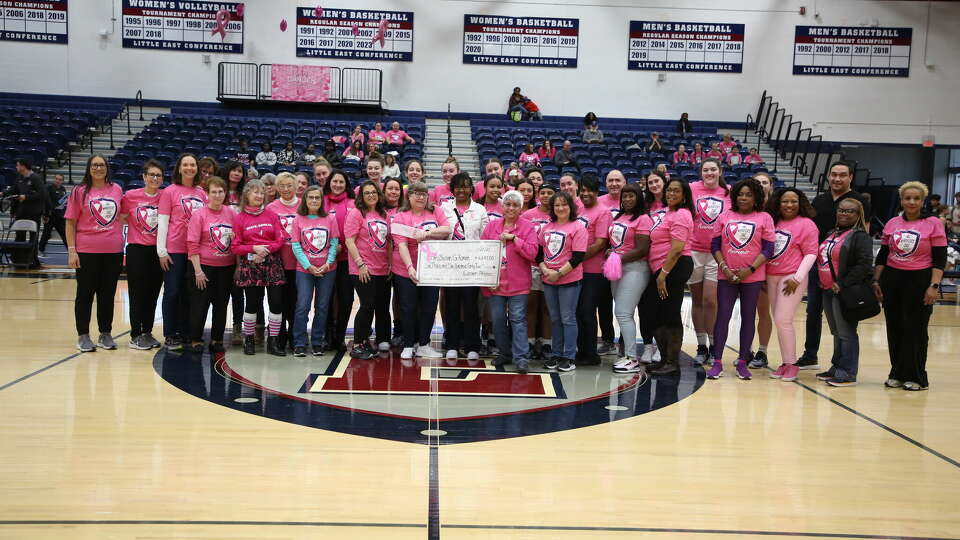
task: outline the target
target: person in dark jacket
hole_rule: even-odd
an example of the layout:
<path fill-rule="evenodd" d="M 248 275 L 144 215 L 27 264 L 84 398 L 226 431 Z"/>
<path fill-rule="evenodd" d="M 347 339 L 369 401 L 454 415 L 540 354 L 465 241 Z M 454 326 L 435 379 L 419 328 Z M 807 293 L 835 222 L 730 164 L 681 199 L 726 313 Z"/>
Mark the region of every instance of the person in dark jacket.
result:
<path fill-rule="evenodd" d="M 690 134 L 693 130 L 692 123 L 688 120 L 688 113 L 684 112 L 681 116 L 677 123 L 675 132 L 682 135 Z"/>
<path fill-rule="evenodd" d="M 650 135 L 650 140 L 643 149 L 648 152 L 663 152 L 664 150 L 663 145 L 659 139 L 659 134 L 656 132 L 652 132 Z"/>
<path fill-rule="evenodd" d="M 47 191 L 46 210 L 43 217 L 44 221 L 43 233 L 40 240 L 39 251 L 44 252 L 54 229 L 58 233 L 66 248 L 65 221 L 64 216 L 67 200 L 67 195 L 66 190 L 63 184 L 64 178 L 62 174 L 55 175 L 53 183 L 46 185 Z"/>
<path fill-rule="evenodd" d="M 846 198 L 837 205 L 836 226 L 821 244 L 818 253 L 817 265 L 823 297 L 823 305 L 829 327 L 834 339 L 832 366 L 826 371 L 817 374 L 817 378 L 831 386 L 842 387 L 856 385 L 859 359 L 859 338 L 857 334 L 858 321 L 847 320 L 843 313 L 840 295 L 840 290 L 860 284 L 870 284 L 874 273 L 872 239 L 866 231 L 865 210 L 860 201 L 854 198 Z"/>
<path fill-rule="evenodd" d="M 327 160 L 331 167 L 335 169 L 340 168 L 342 161 L 342 154 L 337 148 L 336 143 L 332 140 L 329 139 L 324 142 L 324 149 L 321 157 Z"/>
<path fill-rule="evenodd" d="M 43 181 L 39 175 L 32 171 L 32 162 L 26 158 L 16 159 L 16 168 L 18 175 L 16 182 L 4 192 L 3 197 L 13 197 L 16 203 L 15 219 L 28 219 L 37 222 L 38 227 L 46 206 L 46 192 L 44 188 Z"/>

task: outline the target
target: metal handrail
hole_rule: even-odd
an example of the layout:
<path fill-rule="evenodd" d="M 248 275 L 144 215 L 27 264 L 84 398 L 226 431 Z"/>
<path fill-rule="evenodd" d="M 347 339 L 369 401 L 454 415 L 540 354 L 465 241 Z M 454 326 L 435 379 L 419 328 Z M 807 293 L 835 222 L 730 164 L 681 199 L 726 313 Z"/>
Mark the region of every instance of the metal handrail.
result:
<path fill-rule="evenodd" d="M 139 120 L 144 122 L 143 109 L 143 97 L 142 90 L 138 90 L 136 97 L 139 107 Z"/>
<path fill-rule="evenodd" d="M 747 142 L 748 133 L 749 129 L 752 124 L 753 120 L 753 117 L 748 113 L 746 117 L 746 122 L 744 134 L 744 142 Z"/>
<path fill-rule="evenodd" d="M 451 105 L 452 104 L 448 103 L 447 118 L 447 139 L 448 155 L 453 157 L 452 131 L 451 120 Z"/>

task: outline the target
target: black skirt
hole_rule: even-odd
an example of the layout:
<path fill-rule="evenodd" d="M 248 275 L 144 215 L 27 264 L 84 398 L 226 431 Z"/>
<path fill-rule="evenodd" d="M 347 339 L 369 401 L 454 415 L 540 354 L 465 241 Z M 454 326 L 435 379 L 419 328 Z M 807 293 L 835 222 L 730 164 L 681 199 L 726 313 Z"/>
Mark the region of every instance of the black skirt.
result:
<path fill-rule="evenodd" d="M 272 253 L 261 263 L 255 263 L 245 256 L 241 258 L 237 273 L 236 286 L 241 287 L 268 286 L 283 285 L 285 282 L 285 276 L 282 259 L 278 253 Z"/>

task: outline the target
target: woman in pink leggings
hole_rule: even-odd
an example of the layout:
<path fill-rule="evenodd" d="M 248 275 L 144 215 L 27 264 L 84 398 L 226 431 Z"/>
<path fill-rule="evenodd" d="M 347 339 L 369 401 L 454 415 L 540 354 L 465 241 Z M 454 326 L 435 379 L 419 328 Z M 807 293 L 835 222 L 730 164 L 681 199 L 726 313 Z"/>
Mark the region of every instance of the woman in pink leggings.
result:
<path fill-rule="evenodd" d="M 818 248 L 818 230 L 812 219 L 816 213 L 803 192 L 795 188 L 784 188 L 771 195 L 767 208 L 775 223 L 775 243 L 772 257 L 767 263 L 767 289 L 777 331 L 782 361 L 778 369 L 770 374 L 771 378 L 792 381 L 796 379 L 799 369 L 796 365 L 796 335 L 793 324 L 794 315 L 806 288 L 808 274 L 815 261 Z"/>

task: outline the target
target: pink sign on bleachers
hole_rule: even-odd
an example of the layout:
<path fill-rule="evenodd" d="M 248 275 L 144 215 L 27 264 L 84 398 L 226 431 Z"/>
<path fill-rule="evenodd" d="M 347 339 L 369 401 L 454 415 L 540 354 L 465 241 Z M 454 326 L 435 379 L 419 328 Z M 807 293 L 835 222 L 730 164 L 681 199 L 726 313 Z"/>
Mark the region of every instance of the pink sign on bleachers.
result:
<path fill-rule="evenodd" d="M 306 66 L 279 64 L 273 64 L 271 69 L 272 89 L 272 100 L 283 101 L 324 102 L 329 101 L 331 76 L 329 67 L 319 66 Z"/>

